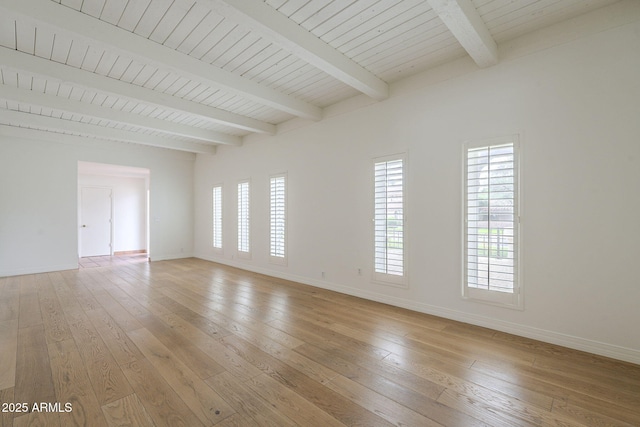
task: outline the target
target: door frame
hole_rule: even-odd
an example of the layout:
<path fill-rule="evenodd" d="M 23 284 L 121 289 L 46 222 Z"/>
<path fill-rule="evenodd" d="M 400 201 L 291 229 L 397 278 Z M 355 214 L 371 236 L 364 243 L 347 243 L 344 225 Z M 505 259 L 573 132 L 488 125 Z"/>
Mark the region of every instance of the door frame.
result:
<path fill-rule="evenodd" d="M 141 225 L 145 228 L 146 236 L 146 251 L 149 262 L 152 254 L 151 241 L 151 234 L 152 230 L 151 223 L 151 204 L 150 200 L 153 196 L 150 189 L 151 175 L 151 169 L 143 167 L 129 166 L 119 164 L 101 163 L 82 160 L 78 160 L 77 178 L 76 183 L 76 212 L 78 224 L 76 239 L 77 243 L 77 252 L 78 258 L 80 258 L 81 248 L 81 200 L 81 187 L 107 187 L 112 188 L 112 200 L 111 247 L 110 256 L 113 256 L 115 249 L 115 236 L 117 224 L 115 222 L 116 204 L 114 187 L 107 182 L 102 185 L 99 183 L 94 183 L 89 182 L 81 186 L 81 176 L 92 176 L 104 178 L 114 177 L 119 178 L 139 178 L 144 180 L 146 195 L 146 210 L 144 221 Z"/>

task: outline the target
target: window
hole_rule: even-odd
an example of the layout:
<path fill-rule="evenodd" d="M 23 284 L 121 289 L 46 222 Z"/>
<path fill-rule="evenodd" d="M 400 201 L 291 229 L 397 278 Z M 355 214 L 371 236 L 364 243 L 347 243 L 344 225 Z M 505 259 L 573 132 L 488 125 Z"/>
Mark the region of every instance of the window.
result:
<path fill-rule="evenodd" d="M 250 182 L 248 181 L 242 181 L 238 183 L 238 236 L 237 249 L 240 257 L 250 257 Z"/>
<path fill-rule="evenodd" d="M 272 262 L 282 263 L 286 263 L 286 175 L 282 174 L 270 177 L 270 257 Z"/>
<path fill-rule="evenodd" d="M 218 185 L 213 187 L 212 195 L 212 199 L 213 237 L 213 247 L 218 249 L 222 249 L 222 186 Z"/>
<path fill-rule="evenodd" d="M 518 141 L 516 137 L 510 137 L 477 144 L 466 144 L 465 151 L 464 253 L 464 296 L 500 304 L 520 307 L 522 302 L 518 277 L 519 261 L 519 222 Z"/>
<path fill-rule="evenodd" d="M 404 284 L 405 275 L 404 254 L 404 227 L 405 223 L 404 210 L 404 157 L 395 156 L 387 158 L 375 159 L 374 170 L 374 279 L 395 284 Z"/>

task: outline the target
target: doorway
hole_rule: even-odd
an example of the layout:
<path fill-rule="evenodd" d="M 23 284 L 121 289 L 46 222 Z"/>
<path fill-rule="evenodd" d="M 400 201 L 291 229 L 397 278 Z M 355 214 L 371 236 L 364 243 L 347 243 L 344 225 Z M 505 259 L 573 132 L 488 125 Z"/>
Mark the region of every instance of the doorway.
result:
<path fill-rule="evenodd" d="M 88 162 L 78 162 L 78 253 L 80 258 L 93 257 L 118 257 L 143 254 L 149 255 L 149 193 L 150 169 Z"/>

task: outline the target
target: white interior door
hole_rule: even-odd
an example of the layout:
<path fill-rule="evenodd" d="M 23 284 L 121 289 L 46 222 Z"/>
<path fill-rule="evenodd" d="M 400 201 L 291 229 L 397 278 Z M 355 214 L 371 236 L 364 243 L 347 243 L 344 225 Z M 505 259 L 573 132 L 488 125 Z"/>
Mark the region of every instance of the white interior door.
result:
<path fill-rule="evenodd" d="M 111 188 L 84 187 L 81 190 L 81 224 L 80 228 L 81 236 L 81 257 L 111 255 L 112 217 L 112 192 Z"/>

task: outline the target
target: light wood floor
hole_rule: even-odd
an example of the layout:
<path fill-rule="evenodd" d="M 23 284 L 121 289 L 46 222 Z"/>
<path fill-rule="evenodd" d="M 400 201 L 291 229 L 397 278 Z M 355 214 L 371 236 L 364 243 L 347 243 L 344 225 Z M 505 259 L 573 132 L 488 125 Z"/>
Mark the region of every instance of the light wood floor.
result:
<path fill-rule="evenodd" d="M 153 425 L 158 426 L 337 426 L 348 425 L 375 426 L 532 426 L 640 426 L 640 367 L 526 339 L 197 260 L 126 264 L 0 279 L 0 397 L 2 426 L 52 425 L 57 426 Z M 33 404 L 48 403 L 52 412 L 33 411 Z M 30 413 L 15 412 L 15 403 L 26 403 Z M 64 412 L 66 403 L 71 404 L 71 412 Z"/>

